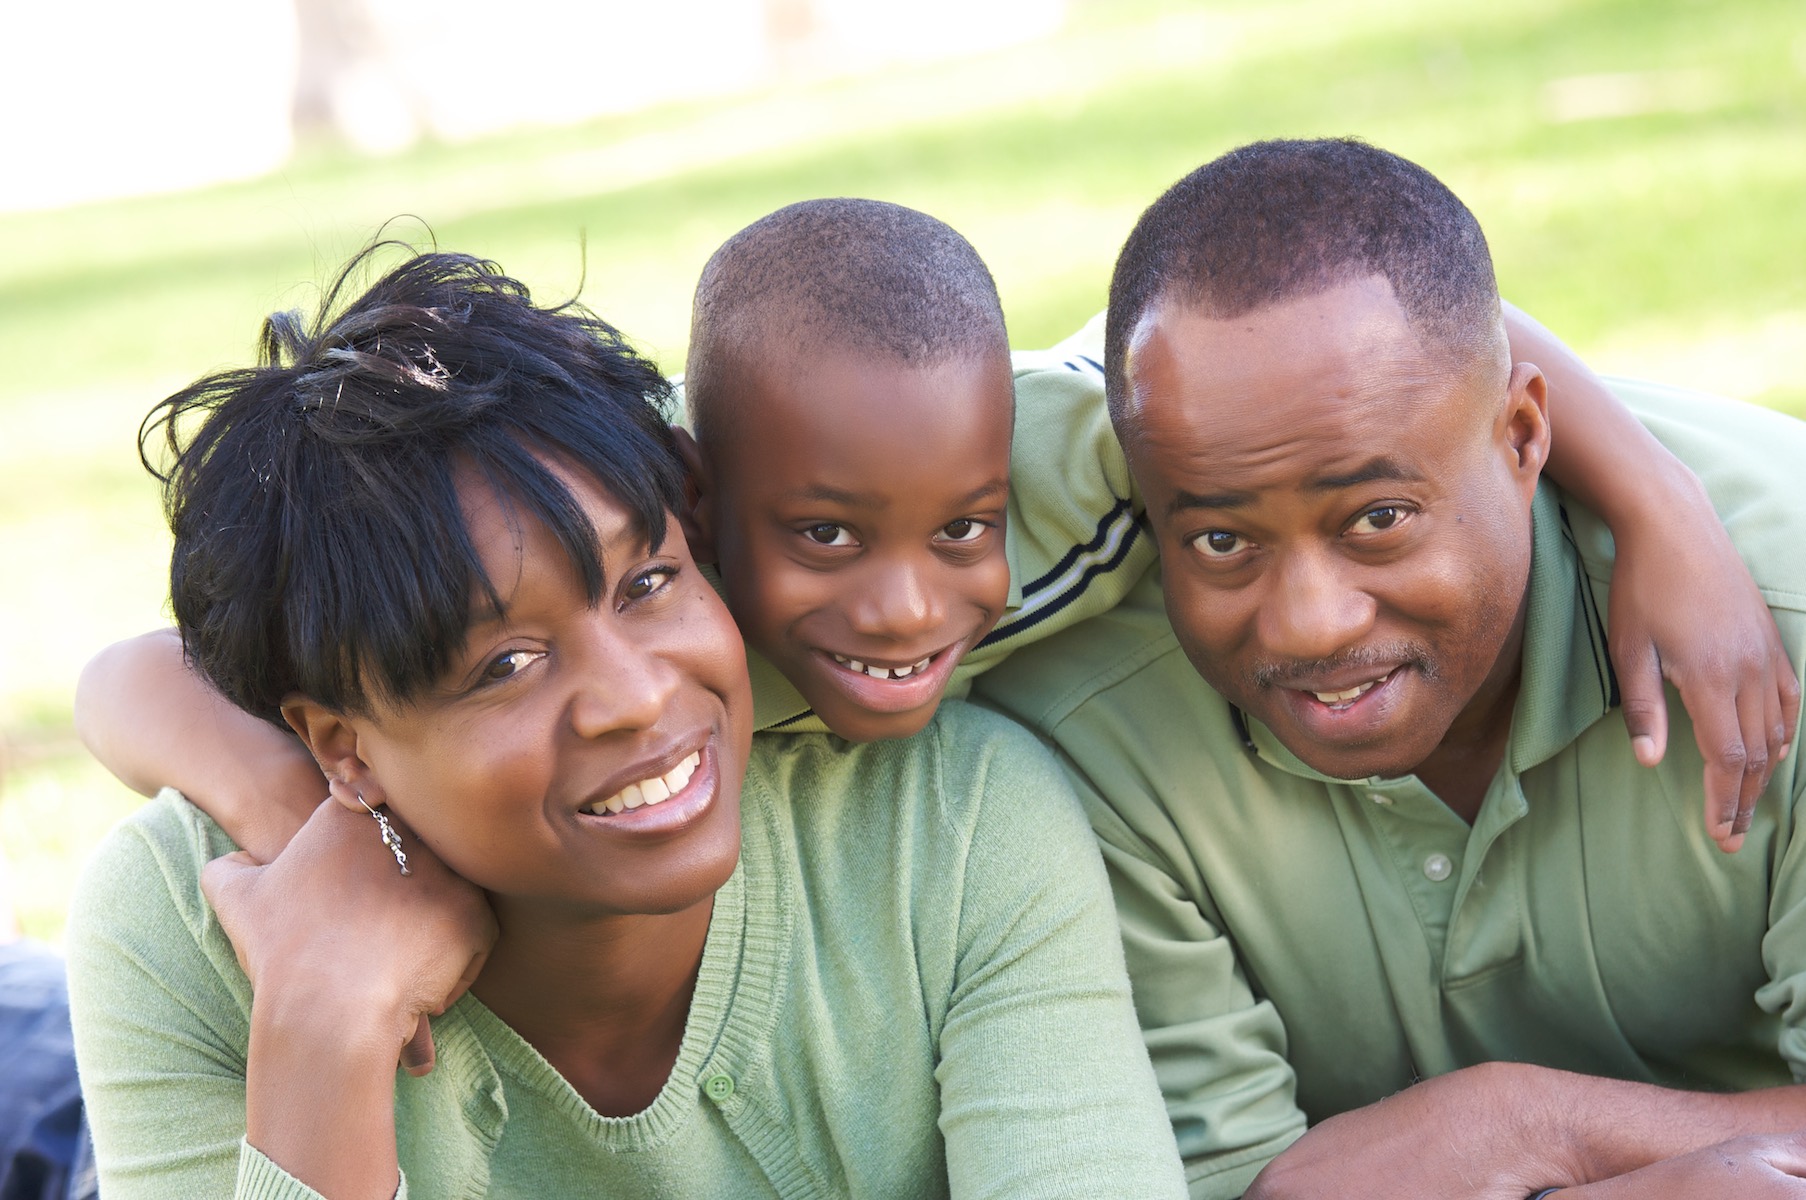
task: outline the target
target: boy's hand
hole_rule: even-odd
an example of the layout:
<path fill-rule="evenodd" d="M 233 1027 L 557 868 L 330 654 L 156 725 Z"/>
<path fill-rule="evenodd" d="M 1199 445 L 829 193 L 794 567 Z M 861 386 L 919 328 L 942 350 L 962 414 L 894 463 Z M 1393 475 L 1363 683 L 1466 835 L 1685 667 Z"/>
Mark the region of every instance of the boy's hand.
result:
<path fill-rule="evenodd" d="M 1618 533 L 1609 608 L 1610 649 L 1619 678 L 1624 719 L 1640 763 L 1653 767 L 1665 754 L 1668 721 L 1663 678 L 1676 686 L 1691 718 L 1704 761 L 1705 820 L 1708 831 L 1727 853 L 1740 848 L 1757 800 L 1777 763 L 1787 754 L 1800 711 L 1801 689 L 1773 620 L 1752 578 L 1702 493 L 1695 507 L 1668 509 L 1659 528 L 1627 528 Z"/>
<path fill-rule="evenodd" d="M 413 1075 L 431 1071 L 434 1053 L 426 1016 L 440 1014 L 466 991 L 478 975 L 496 935 L 495 919 L 481 892 L 448 869 L 392 815 L 407 850 L 410 875 L 402 876 L 373 819 L 329 799 L 321 804 L 283 852 L 265 867 L 242 851 L 212 861 L 203 871 L 202 886 L 252 986 L 256 1003 L 351 1015 L 360 1028 L 383 1040 Z"/>

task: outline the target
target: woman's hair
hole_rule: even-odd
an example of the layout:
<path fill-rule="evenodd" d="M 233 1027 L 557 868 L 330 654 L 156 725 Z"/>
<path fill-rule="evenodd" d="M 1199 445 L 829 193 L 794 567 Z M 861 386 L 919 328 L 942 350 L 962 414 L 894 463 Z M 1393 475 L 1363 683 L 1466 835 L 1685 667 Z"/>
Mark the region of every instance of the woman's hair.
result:
<path fill-rule="evenodd" d="M 587 473 L 626 508 L 649 546 L 663 543 L 667 511 L 680 503 L 683 476 L 660 404 L 669 401 L 666 380 L 612 327 L 573 303 L 547 309 L 533 305 L 526 287 L 486 260 L 446 253 L 413 254 L 355 297 L 354 281 L 397 244 L 379 243 L 364 250 L 335 277 L 310 324 L 295 312 L 274 314 L 264 322 L 258 366 L 209 375 L 158 404 L 140 428 L 140 457 L 160 480 L 173 537 L 171 602 L 190 660 L 232 703 L 279 724 L 282 698 L 295 691 L 340 711 L 364 712 L 373 698 L 402 704 L 439 678 L 464 641 L 474 601 L 501 602 L 467 531 L 456 481 L 477 478 L 549 528 L 562 543 L 593 604 L 601 598 L 605 578 L 595 529 L 547 460 Z"/>

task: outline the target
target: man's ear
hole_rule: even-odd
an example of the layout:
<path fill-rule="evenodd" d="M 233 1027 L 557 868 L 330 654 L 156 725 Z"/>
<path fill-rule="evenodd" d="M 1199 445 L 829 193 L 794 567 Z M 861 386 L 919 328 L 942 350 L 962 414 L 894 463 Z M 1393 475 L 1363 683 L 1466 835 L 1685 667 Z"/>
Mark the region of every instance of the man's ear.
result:
<path fill-rule="evenodd" d="M 1506 445 L 1514 458 L 1512 465 L 1515 476 L 1528 500 L 1534 494 L 1537 483 L 1548 459 L 1551 437 L 1547 403 L 1547 382 L 1539 368 L 1530 363 L 1515 363 L 1509 380 L 1505 428 Z"/>
<path fill-rule="evenodd" d="M 699 446 L 689 431 L 680 426 L 672 426 L 677 448 L 685 468 L 684 505 L 678 517 L 693 558 L 699 562 L 712 563 L 717 561 L 715 542 L 715 490 L 713 478 Z"/>
<path fill-rule="evenodd" d="M 357 732 L 344 716 L 304 696 L 294 694 L 285 698 L 281 708 L 282 716 L 308 749 L 327 778 L 332 797 L 349 810 L 363 813 L 365 803 L 372 809 L 381 806 L 386 800 L 383 790 L 359 755 Z"/>

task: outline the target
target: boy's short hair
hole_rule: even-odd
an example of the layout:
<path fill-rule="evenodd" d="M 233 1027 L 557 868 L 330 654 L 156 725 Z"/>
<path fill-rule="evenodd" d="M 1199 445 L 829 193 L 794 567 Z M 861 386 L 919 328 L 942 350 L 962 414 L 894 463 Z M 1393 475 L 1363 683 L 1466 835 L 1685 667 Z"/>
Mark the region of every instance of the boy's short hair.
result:
<path fill-rule="evenodd" d="M 695 295 L 685 390 L 692 430 L 705 442 L 712 409 L 730 389 L 733 375 L 778 347 L 795 354 L 834 348 L 914 367 L 930 367 L 959 358 L 1008 354 L 1008 338 L 996 285 L 976 250 L 950 226 L 919 211 L 873 199 L 835 198 L 804 201 L 779 209 L 735 234 L 715 252 L 703 270 Z"/>
<path fill-rule="evenodd" d="M 463 644 L 474 601 L 501 602 L 467 531 L 456 480 L 476 478 L 548 527 L 565 547 L 592 603 L 602 596 L 604 576 L 596 530 L 547 462 L 548 457 L 589 474 L 630 512 L 649 545 L 663 542 L 666 513 L 681 501 L 682 476 L 671 433 L 654 401 L 666 399 L 666 380 L 613 328 L 575 304 L 537 308 L 525 287 L 488 261 L 447 253 L 414 254 L 353 299 L 344 299 L 384 246 L 377 244 L 354 258 L 329 287 L 310 325 L 294 311 L 264 321 L 258 366 L 209 375 L 157 405 L 140 430 L 140 457 L 165 484 L 165 508 L 174 536 L 170 583 L 174 612 L 190 660 L 236 705 L 279 724 L 282 699 L 295 691 L 339 711 L 361 712 L 375 697 L 402 704 L 438 679 Z"/>
<path fill-rule="evenodd" d="M 1377 273 L 1387 279 L 1413 330 L 1444 347 L 1471 353 L 1487 347 L 1501 328 L 1497 286 L 1486 240 L 1473 214 L 1442 182 L 1414 163 L 1355 139 L 1267 140 L 1235 149 L 1183 177 L 1147 209 L 1124 244 L 1113 273 L 1106 320 L 1105 371 L 1112 416 L 1121 420 L 1128 396 L 1125 361 L 1128 341 L 1146 310 L 1169 296 L 1222 320 Z"/>

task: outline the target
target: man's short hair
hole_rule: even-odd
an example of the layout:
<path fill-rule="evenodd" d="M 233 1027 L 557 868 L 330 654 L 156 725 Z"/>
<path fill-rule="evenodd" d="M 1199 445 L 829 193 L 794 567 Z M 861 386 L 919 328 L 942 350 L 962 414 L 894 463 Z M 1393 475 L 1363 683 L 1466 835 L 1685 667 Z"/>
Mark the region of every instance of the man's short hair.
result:
<path fill-rule="evenodd" d="M 933 367 L 959 358 L 1009 354 L 1002 308 L 992 276 L 971 244 L 944 222 L 904 206 L 866 199 L 832 198 L 806 201 L 784 207 L 741 230 L 719 248 L 704 268 L 695 294 L 685 390 L 693 432 L 705 441 L 713 407 L 729 402 L 732 375 L 773 352 L 810 353 L 832 348 L 912 367 Z"/>
<path fill-rule="evenodd" d="M 562 543 L 593 604 L 605 587 L 597 531 L 545 459 L 588 473 L 627 509 L 650 545 L 662 543 L 667 513 L 681 502 L 682 476 L 671 433 L 654 401 L 665 398 L 667 383 L 613 328 L 578 306 L 535 307 L 526 287 L 484 260 L 449 253 L 416 254 L 346 301 L 382 245 L 357 255 L 329 287 L 310 325 L 296 312 L 274 314 L 264 322 L 258 366 L 209 375 L 157 405 L 140 430 L 141 458 L 161 480 L 173 538 L 171 600 L 190 660 L 234 704 L 279 724 L 282 699 L 295 691 L 339 711 L 366 712 L 373 697 L 403 703 L 440 678 L 464 642 L 474 603 L 501 604 L 467 530 L 457 488 L 458 479 L 482 479 L 517 510 L 542 521 Z"/>
<path fill-rule="evenodd" d="M 1143 214 L 1124 245 L 1114 269 L 1106 319 L 1106 381 L 1112 415 L 1120 420 L 1129 395 L 1124 363 L 1129 340 L 1148 308 L 1171 298 L 1213 317 L 1228 318 L 1375 274 L 1386 278 L 1414 331 L 1440 346 L 1468 352 L 1490 343 L 1500 326 L 1497 286 L 1485 237 L 1469 209 L 1432 174 L 1403 158 L 1354 139 L 1262 141 L 1226 153 L 1177 182 Z"/>

